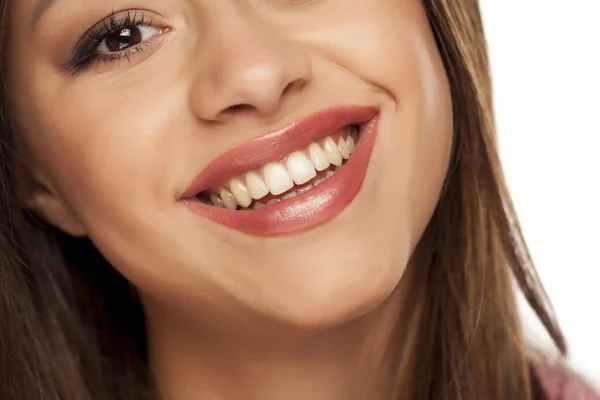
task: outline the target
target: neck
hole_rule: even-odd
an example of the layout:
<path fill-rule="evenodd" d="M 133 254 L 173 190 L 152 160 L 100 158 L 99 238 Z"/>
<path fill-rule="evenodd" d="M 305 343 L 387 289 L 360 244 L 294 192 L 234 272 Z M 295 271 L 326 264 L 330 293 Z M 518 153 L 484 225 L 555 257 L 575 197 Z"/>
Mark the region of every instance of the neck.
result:
<path fill-rule="evenodd" d="M 301 400 L 309 399 L 346 400 L 383 399 L 388 386 L 392 363 L 387 350 L 399 318 L 402 291 L 399 286 L 389 298 L 368 314 L 340 326 L 312 330 L 308 332 L 297 328 L 265 329 L 258 331 L 246 326 L 219 328 L 219 323 L 203 319 L 202 327 L 190 321 L 189 313 L 185 316 L 146 301 L 150 363 L 161 400 L 197 400 L 272 399 Z"/>

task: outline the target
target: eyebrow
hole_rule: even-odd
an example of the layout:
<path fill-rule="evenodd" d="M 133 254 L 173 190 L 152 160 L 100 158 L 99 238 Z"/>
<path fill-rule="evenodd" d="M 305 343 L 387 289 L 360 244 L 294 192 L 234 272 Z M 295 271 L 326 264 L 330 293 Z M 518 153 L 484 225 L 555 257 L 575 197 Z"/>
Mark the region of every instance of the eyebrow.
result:
<path fill-rule="evenodd" d="M 37 4 L 33 11 L 32 24 L 36 25 L 39 20 L 46 10 L 53 4 L 54 0 L 40 0 Z"/>

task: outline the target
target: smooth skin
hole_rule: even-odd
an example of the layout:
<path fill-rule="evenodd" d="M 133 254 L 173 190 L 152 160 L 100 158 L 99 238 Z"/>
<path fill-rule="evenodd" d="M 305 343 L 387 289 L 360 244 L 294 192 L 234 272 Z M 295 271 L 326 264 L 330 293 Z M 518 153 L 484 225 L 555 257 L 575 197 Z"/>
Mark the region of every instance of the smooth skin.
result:
<path fill-rule="evenodd" d="M 8 79 L 27 166 L 20 180 L 23 202 L 51 223 L 74 236 L 88 236 L 109 261 L 139 290 L 148 320 L 151 366 L 163 399 L 376 399 L 385 371 L 384 348 L 402 307 L 403 288 L 411 282 L 405 270 L 437 203 L 448 165 L 452 141 L 452 111 L 448 80 L 423 8 L 419 0 L 315 0 L 311 1 L 253 0 L 53 0 L 44 11 L 37 0 L 18 0 L 13 4 L 8 51 Z M 213 159 L 239 144 L 327 108 L 346 105 L 376 106 L 381 109 L 379 131 L 363 188 L 351 205 L 327 224 L 297 235 L 259 239 L 232 230 L 190 213 L 178 198 L 198 173 Z M 63 67 L 83 33 L 114 11 L 127 10 L 151 18 L 156 33 L 140 53 L 117 62 L 95 62 L 73 74 Z"/>

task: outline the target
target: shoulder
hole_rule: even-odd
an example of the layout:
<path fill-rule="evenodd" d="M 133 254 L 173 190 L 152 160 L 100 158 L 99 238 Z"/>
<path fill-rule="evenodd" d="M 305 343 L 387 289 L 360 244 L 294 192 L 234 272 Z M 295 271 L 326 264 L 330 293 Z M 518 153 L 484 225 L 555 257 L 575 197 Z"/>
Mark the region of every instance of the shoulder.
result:
<path fill-rule="evenodd" d="M 534 367 L 543 387 L 547 394 L 549 400 L 600 400 L 600 394 L 594 391 L 591 386 L 582 377 L 563 366 L 550 364 L 538 364 Z"/>

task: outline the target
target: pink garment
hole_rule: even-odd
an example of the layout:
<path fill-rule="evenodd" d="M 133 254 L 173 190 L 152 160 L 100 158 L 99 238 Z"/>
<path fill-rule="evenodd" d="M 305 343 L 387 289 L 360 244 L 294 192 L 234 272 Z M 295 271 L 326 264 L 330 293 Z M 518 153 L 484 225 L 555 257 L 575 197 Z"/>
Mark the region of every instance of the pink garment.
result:
<path fill-rule="evenodd" d="M 575 374 L 568 371 L 563 368 L 556 366 L 541 365 L 537 367 L 537 372 L 543 386 L 548 396 L 549 400 L 600 400 L 600 395 L 596 392 L 580 377 Z"/>

